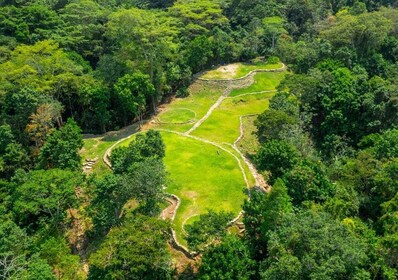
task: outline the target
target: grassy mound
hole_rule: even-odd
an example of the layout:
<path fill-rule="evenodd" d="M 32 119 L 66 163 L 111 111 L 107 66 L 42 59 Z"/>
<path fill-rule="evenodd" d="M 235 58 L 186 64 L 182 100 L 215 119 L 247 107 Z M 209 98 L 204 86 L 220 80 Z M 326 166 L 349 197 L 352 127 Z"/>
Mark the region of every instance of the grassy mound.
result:
<path fill-rule="evenodd" d="M 234 90 L 228 95 L 232 97 L 244 94 L 257 92 L 275 90 L 276 88 L 280 83 L 283 79 L 286 74 L 286 72 L 258 72 L 254 77 L 254 82 L 250 87 Z"/>
<path fill-rule="evenodd" d="M 189 109 L 183 108 L 175 108 L 171 109 L 168 109 L 161 114 L 158 118 L 161 123 L 182 124 L 187 123 L 194 120 L 196 116 L 195 112 Z"/>
<path fill-rule="evenodd" d="M 216 69 L 205 72 L 201 77 L 205 79 L 234 79 L 243 77 L 249 73 L 254 70 L 261 69 L 277 69 L 283 67 L 282 63 L 272 64 L 268 64 L 268 63 L 260 61 L 256 63 L 237 63 L 221 66 Z"/>
<path fill-rule="evenodd" d="M 162 132 L 162 136 L 166 146 L 166 152 L 165 163 L 169 176 L 170 181 L 166 191 L 177 195 L 181 200 L 181 204 L 179 208 L 174 222 L 177 234 L 181 237 L 183 233 L 183 225 L 189 219 L 200 214 L 206 213 L 208 209 L 219 211 L 223 210 L 232 212 L 238 214 L 241 206 L 245 197 L 244 190 L 246 187 L 241 171 L 235 158 L 228 153 L 212 145 L 204 143 L 185 137 L 177 135 L 172 133 Z"/>

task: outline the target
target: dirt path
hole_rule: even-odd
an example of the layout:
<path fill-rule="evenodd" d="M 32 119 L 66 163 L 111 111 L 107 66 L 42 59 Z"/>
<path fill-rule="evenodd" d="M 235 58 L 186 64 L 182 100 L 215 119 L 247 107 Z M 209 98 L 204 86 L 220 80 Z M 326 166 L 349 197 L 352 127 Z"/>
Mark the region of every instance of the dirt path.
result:
<path fill-rule="evenodd" d="M 176 195 L 170 194 L 171 195 L 167 195 L 167 196 L 165 199 L 170 205 L 164 209 L 161 213 L 160 217 L 162 220 L 166 220 L 169 219 L 173 221 L 175 218 L 176 212 L 180 204 L 180 200 Z"/>

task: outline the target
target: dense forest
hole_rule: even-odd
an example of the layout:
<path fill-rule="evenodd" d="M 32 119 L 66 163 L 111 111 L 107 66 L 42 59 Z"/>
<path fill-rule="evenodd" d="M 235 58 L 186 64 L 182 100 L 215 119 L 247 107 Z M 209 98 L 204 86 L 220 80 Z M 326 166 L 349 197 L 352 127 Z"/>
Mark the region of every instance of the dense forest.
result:
<path fill-rule="evenodd" d="M 398 2 L 393 0 L 32 0 L 0 0 L 0 279 L 340 279 L 398 279 Z M 170 223 L 157 218 L 163 207 L 167 174 L 164 162 L 165 145 L 159 132 L 152 130 L 138 135 L 129 146 L 115 149 L 111 157 L 113 171 L 105 175 L 87 175 L 82 172 L 82 160 L 79 151 L 83 146 L 83 134 L 97 134 L 118 129 L 156 114 L 158 106 L 173 97 L 186 97 L 195 74 L 218 65 L 258 58 L 281 60 L 290 70 L 280 84 L 267 109 L 255 120 L 256 136 L 261 146 L 250 158 L 272 188 L 268 193 L 253 188 L 249 200 L 242 201 L 244 233 L 240 235 L 229 232 L 225 226 L 231 218 L 229 213 L 211 211 L 187 227 L 188 245 L 201 254 L 200 261 L 181 270 L 176 269 L 169 250 Z"/>

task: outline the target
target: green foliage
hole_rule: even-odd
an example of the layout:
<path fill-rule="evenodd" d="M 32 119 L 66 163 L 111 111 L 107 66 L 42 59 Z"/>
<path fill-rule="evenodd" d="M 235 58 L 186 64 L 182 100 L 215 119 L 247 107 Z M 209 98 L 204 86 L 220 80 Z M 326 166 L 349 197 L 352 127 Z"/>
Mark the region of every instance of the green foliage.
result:
<path fill-rule="evenodd" d="M 215 27 L 221 27 L 227 24 L 228 20 L 223 16 L 221 8 L 219 3 L 213 1 L 207 0 L 195 0 L 191 1 L 183 0 L 177 0 L 174 4 L 169 10 L 169 13 L 179 21 L 179 26 L 183 31 L 184 35 L 190 39 L 195 36 L 205 34 Z"/>
<path fill-rule="evenodd" d="M 367 261 L 367 251 L 362 240 L 352 235 L 344 225 L 331 219 L 327 214 L 321 213 L 314 213 L 310 211 L 297 214 L 287 218 L 275 232 L 271 233 L 268 248 L 270 256 L 264 263 L 261 273 L 265 276 L 265 279 L 275 279 L 275 271 L 285 271 L 288 275 L 292 275 L 293 279 L 355 279 L 356 276 L 363 275 L 363 268 Z"/>
<path fill-rule="evenodd" d="M 202 251 L 208 246 L 218 241 L 226 235 L 228 223 L 233 219 L 233 214 L 222 211 L 218 213 L 211 210 L 209 210 L 207 214 L 200 215 L 199 220 L 185 226 L 187 234 L 186 240 L 187 240 L 189 247 L 196 251 Z"/>
<path fill-rule="evenodd" d="M 296 121 L 293 117 L 282 111 L 270 109 L 265 111 L 256 119 L 255 124 L 257 128 L 257 137 L 259 141 L 263 143 L 270 139 L 277 140 L 281 140 L 283 132 L 290 129 L 292 125 L 294 125 Z"/>
<path fill-rule="evenodd" d="M 49 223 L 56 226 L 64 221 L 66 217 L 66 211 L 78 203 L 75 193 L 75 189 L 82 183 L 82 179 L 81 175 L 69 171 L 57 169 L 50 170 L 42 170 L 30 171 L 26 176 L 23 183 L 18 185 L 12 195 L 13 205 L 13 211 L 17 219 L 21 225 L 29 226 L 33 229 L 37 227 L 39 222 Z"/>
<path fill-rule="evenodd" d="M 105 31 L 104 23 L 106 20 L 106 11 L 95 2 L 90 0 L 82 0 L 69 3 L 61 9 L 60 14 L 61 19 L 64 21 L 64 26 L 60 32 L 62 34 L 59 40 L 63 46 L 66 46 L 92 61 L 97 60 L 103 51 L 103 35 Z"/>
<path fill-rule="evenodd" d="M 58 96 L 63 93 L 62 89 L 67 83 L 69 79 L 72 79 L 82 74 L 82 68 L 67 57 L 66 53 L 61 50 L 56 42 L 49 40 L 38 42 L 32 46 L 22 45 L 16 47 L 11 54 L 10 60 L 0 65 L 4 72 L 0 77 L 1 89 L 21 89 L 29 85 L 30 88 L 40 92 L 46 92 Z"/>
<path fill-rule="evenodd" d="M 71 280 L 74 279 L 84 279 L 80 269 L 79 257 L 71 254 L 71 250 L 63 237 L 50 237 L 41 245 L 40 252 L 40 257 L 46 260 L 56 273 L 59 278 Z"/>
<path fill-rule="evenodd" d="M 53 168 L 57 168 L 75 170 L 79 169 L 81 166 L 81 158 L 79 154 L 79 150 L 83 147 L 83 142 L 80 128 L 73 119 L 68 119 L 67 123 L 63 127 L 58 130 L 53 132 L 48 138 L 45 144 L 41 149 L 39 158 L 41 166 L 47 169 Z"/>
<path fill-rule="evenodd" d="M 269 171 L 271 174 L 272 182 L 274 182 L 277 178 L 281 177 L 286 173 L 290 171 L 299 161 L 300 156 L 295 147 L 285 141 L 271 140 L 264 143 L 256 155 L 255 160 L 258 168 L 263 171 Z"/>
<path fill-rule="evenodd" d="M 14 142 L 15 140 L 14 136 L 9 125 L 8 125 L 5 124 L 0 126 L 0 155 L 2 155 L 5 151 L 8 145 Z"/>
<path fill-rule="evenodd" d="M 286 185 L 289 194 L 292 198 L 295 205 L 297 205 L 305 201 L 313 201 L 319 203 L 323 202 L 330 198 L 334 195 L 334 186 L 329 180 L 325 171 L 325 167 L 319 162 L 315 162 L 303 161 L 302 163 L 297 165 L 290 171 L 284 175 L 283 179 Z"/>
<path fill-rule="evenodd" d="M 117 95 L 118 104 L 119 104 L 121 108 L 120 110 L 124 117 L 125 123 L 126 125 L 128 119 L 134 117 L 139 117 L 140 122 L 142 120 L 142 116 L 146 108 L 147 100 L 155 93 L 155 89 L 153 85 L 150 81 L 150 76 L 137 72 L 131 75 L 127 74 L 118 80 L 114 87 Z"/>
<path fill-rule="evenodd" d="M 94 198 L 92 202 L 90 212 L 92 213 L 95 233 L 102 233 L 118 222 L 122 216 L 122 210 L 125 204 L 130 200 L 134 199 L 141 203 L 137 211 L 144 214 L 154 216 L 159 213 L 159 203 L 163 197 L 163 187 L 165 183 L 166 177 L 165 167 L 160 159 L 152 158 L 148 158 L 142 161 L 133 163 L 128 170 L 124 171 L 122 176 L 109 175 L 100 180 L 95 183 Z"/>
<path fill-rule="evenodd" d="M 282 180 L 277 180 L 269 193 L 264 193 L 255 189 L 251 194 L 250 201 L 245 201 L 243 207 L 244 213 L 243 220 L 246 229 L 245 233 L 245 237 L 249 242 L 252 255 L 256 259 L 263 259 L 267 254 L 267 244 L 269 237 L 269 232 L 276 230 L 279 227 L 284 216 L 292 212 L 292 204 L 285 185 Z"/>
<path fill-rule="evenodd" d="M 379 12 L 375 12 L 371 13 L 364 13 L 357 16 L 343 14 L 337 16 L 335 24 L 322 32 L 322 35 L 330 41 L 335 47 L 351 46 L 355 49 L 360 57 L 367 55 L 373 50 L 375 50 L 380 46 L 392 27 L 390 21 Z"/>
<path fill-rule="evenodd" d="M 189 66 L 190 66 L 194 73 L 198 72 L 206 68 L 206 66 L 209 66 L 212 56 L 213 56 L 211 42 L 206 36 L 202 35 L 197 37 L 189 43 L 188 47 L 187 56 L 187 62 Z"/>
<path fill-rule="evenodd" d="M 87 279 L 170 279 L 171 273 L 171 265 L 166 243 L 168 238 L 167 234 L 168 230 L 166 223 L 155 218 L 150 218 L 143 216 L 125 218 L 122 225 L 113 228 L 107 236 L 98 250 L 91 255 L 90 260 L 90 271 Z"/>
<path fill-rule="evenodd" d="M 114 172 L 119 174 L 124 172 L 128 170 L 132 164 L 142 161 L 149 158 L 162 159 L 165 155 L 165 146 L 163 142 L 162 138 L 159 132 L 154 130 L 150 130 L 144 134 L 138 134 L 135 139 L 135 140 L 131 142 L 127 148 L 123 147 L 118 148 L 114 149 L 111 155 L 112 169 L 113 167 Z"/>
<path fill-rule="evenodd" d="M 198 279 L 225 279 L 231 280 L 235 279 L 244 280 L 248 280 L 254 273 L 254 262 L 250 257 L 250 255 L 245 243 L 236 236 L 232 235 L 227 235 L 222 241 L 222 243 L 209 248 L 203 256 L 201 265 L 198 274 Z"/>

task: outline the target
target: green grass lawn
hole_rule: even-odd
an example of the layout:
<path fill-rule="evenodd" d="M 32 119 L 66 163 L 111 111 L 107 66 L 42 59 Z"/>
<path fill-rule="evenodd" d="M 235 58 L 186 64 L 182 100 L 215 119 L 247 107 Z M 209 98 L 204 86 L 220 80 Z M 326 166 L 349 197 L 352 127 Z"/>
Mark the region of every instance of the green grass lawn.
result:
<path fill-rule="evenodd" d="M 183 108 L 192 111 L 196 114 L 195 119 L 198 120 L 204 116 L 208 110 L 216 101 L 220 96 L 224 89 L 225 88 L 212 86 L 204 85 L 195 84 L 190 87 L 190 95 L 185 98 L 176 98 L 170 103 L 166 105 L 166 111 L 159 114 L 158 118 L 159 117 L 163 122 L 165 113 L 167 118 L 167 112 Z M 190 129 L 194 124 L 158 124 L 152 128 L 160 127 L 159 128 L 172 130 L 180 132 L 184 132 Z M 170 119 L 173 117 L 172 115 Z"/>
<path fill-rule="evenodd" d="M 246 187 L 241 171 L 235 158 L 226 152 L 214 146 L 185 137 L 180 136 L 172 133 L 162 132 L 162 136 L 166 146 L 166 152 L 165 163 L 169 176 L 168 186 L 166 191 L 177 195 L 181 200 L 181 204 L 176 216 L 174 223 L 176 231 L 180 238 L 180 242 L 183 234 L 183 226 L 185 221 L 200 214 L 206 213 L 208 208 L 217 211 L 230 211 L 237 215 L 246 196 L 244 190 Z"/>
<path fill-rule="evenodd" d="M 218 67 L 217 69 L 211 70 L 204 73 L 200 78 L 209 79 L 233 79 L 240 78 L 246 75 L 250 72 L 257 69 L 277 69 L 282 67 L 282 63 L 273 64 L 269 64 L 266 62 L 260 61 L 255 63 L 237 63 Z"/>
<path fill-rule="evenodd" d="M 193 135 L 220 143 L 226 142 L 231 144 L 234 143 L 240 134 L 240 115 L 257 114 L 261 113 L 268 108 L 269 100 L 275 93 L 261 93 L 263 94 L 249 95 L 238 97 L 225 99 L 223 102 L 201 126 L 192 133 Z"/>
<path fill-rule="evenodd" d="M 234 90 L 232 91 L 229 96 L 232 96 L 231 97 L 247 93 L 266 91 L 271 90 L 275 90 L 286 74 L 286 72 L 258 72 L 254 77 L 254 82 L 250 87 Z"/>
<path fill-rule="evenodd" d="M 237 144 L 238 147 L 241 152 L 246 155 L 251 155 L 256 154 L 258 150 L 260 145 L 257 138 L 255 134 L 256 130 L 257 130 L 254 124 L 254 122 L 257 118 L 257 116 L 250 116 L 243 118 L 244 135 L 242 139 Z"/>
<path fill-rule="evenodd" d="M 189 109 L 183 108 L 174 108 L 172 109 L 168 109 L 163 112 L 159 115 L 158 119 L 163 123 L 183 123 L 191 121 L 194 121 L 196 117 L 196 113 L 193 111 Z"/>

